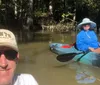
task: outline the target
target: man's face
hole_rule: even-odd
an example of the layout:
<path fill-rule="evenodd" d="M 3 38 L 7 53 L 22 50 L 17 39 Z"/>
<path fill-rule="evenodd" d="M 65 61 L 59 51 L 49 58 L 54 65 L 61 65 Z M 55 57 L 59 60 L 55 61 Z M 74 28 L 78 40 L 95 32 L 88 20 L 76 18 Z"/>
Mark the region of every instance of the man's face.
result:
<path fill-rule="evenodd" d="M 16 68 L 16 63 L 18 59 L 18 53 L 14 54 L 16 53 L 12 51 L 14 51 L 14 50 L 10 48 L 6 47 L 0 47 L 0 85 L 9 85 L 13 82 L 12 81 L 14 74 L 14 72 Z M 15 58 L 16 59 L 12 59 L 12 56 L 13 58 L 15 54 Z M 12 55 L 10 54 L 13 53 Z"/>

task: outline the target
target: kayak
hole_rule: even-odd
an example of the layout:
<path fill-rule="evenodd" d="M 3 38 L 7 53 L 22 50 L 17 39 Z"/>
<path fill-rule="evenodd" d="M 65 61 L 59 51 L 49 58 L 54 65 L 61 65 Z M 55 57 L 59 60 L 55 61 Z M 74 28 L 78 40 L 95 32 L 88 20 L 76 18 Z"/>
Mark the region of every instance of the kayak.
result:
<path fill-rule="evenodd" d="M 55 53 L 59 55 L 61 54 L 70 53 L 79 53 L 83 51 L 78 51 L 75 47 L 75 46 L 67 44 L 55 43 L 51 43 L 50 46 L 50 50 Z"/>
<path fill-rule="evenodd" d="M 65 58 L 66 57 L 65 59 L 67 59 L 67 54 L 71 53 L 69 54 L 73 53 L 71 54 L 76 53 L 76 54 L 72 59 L 72 60 L 77 61 L 79 58 L 81 59 L 78 61 L 78 62 L 89 65 L 98 66 L 99 68 L 100 64 L 100 54 L 93 52 L 89 52 L 85 54 L 81 51 L 77 50 L 77 47 L 76 49 L 75 45 L 64 44 L 60 43 L 51 43 L 49 46 L 51 51 L 57 54 L 58 55 L 66 54 Z M 82 58 L 80 58 L 81 57 L 82 55 Z"/>

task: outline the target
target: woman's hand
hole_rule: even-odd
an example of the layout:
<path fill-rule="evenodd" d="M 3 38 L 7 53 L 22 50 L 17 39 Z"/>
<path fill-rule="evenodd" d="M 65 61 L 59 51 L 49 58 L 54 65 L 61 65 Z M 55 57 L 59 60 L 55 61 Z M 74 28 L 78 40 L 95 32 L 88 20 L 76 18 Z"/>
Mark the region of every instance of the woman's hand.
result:
<path fill-rule="evenodd" d="M 95 51 L 95 49 L 91 47 L 88 48 L 88 49 L 93 52 Z"/>
<path fill-rule="evenodd" d="M 89 47 L 89 50 L 96 53 L 100 53 L 100 48 L 95 49 L 91 47 Z"/>

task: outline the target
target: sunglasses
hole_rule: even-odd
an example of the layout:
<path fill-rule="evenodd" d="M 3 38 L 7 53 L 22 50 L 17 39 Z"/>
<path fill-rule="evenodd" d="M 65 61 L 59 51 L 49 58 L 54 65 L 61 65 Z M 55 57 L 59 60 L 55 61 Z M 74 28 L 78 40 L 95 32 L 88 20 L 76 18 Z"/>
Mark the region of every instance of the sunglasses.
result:
<path fill-rule="evenodd" d="M 3 53 L 8 60 L 13 60 L 17 58 L 17 56 L 18 52 L 14 50 L 0 50 L 0 57 Z"/>

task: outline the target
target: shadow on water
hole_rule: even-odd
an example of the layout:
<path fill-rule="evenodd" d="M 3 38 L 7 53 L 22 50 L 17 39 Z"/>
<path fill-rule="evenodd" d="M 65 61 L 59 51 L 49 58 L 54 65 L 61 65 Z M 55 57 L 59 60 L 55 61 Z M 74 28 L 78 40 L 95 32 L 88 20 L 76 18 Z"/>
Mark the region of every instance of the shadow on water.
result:
<path fill-rule="evenodd" d="M 53 53 L 49 50 L 49 44 L 55 42 L 64 43 L 68 43 L 70 44 L 75 42 L 75 34 L 73 33 L 66 33 L 62 34 L 56 33 L 39 33 L 39 32 L 33 37 L 35 37 L 33 41 L 29 43 L 20 43 L 19 45 L 20 59 L 18 64 L 17 67 L 16 73 L 29 73 L 33 75 L 36 79 L 39 84 L 40 85 L 82 85 L 80 84 L 85 85 L 99 85 L 100 83 L 100 69 L 98 68 L 88 66 L 80 64 L 79 64 L 76 62 L 68 62 L 62 63 L 56 60 L 56 57 L 57 55 Z"/>

